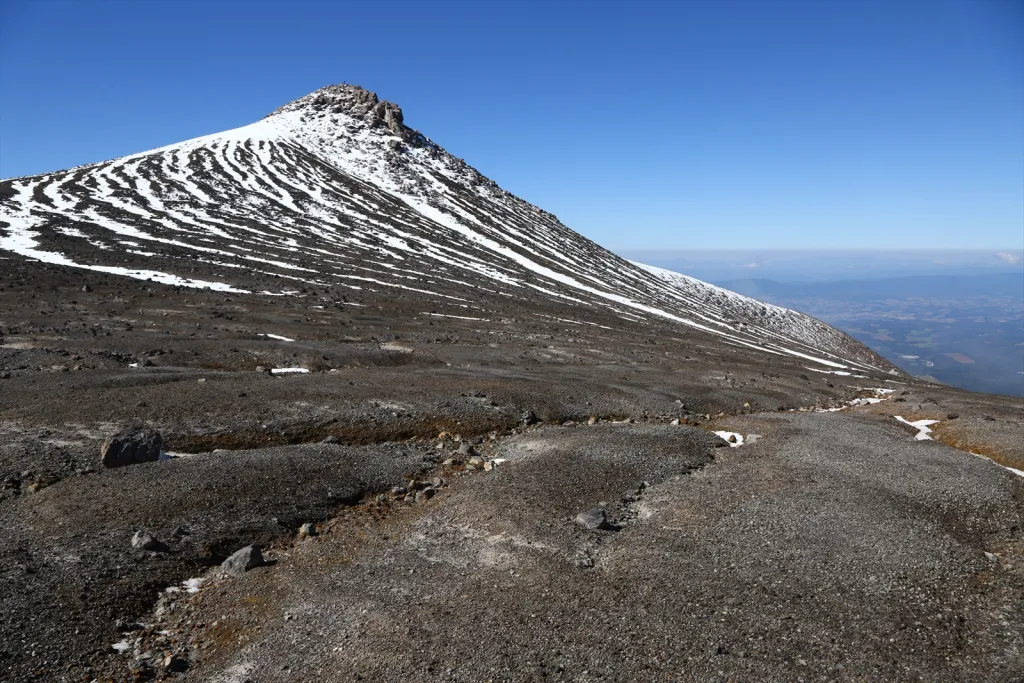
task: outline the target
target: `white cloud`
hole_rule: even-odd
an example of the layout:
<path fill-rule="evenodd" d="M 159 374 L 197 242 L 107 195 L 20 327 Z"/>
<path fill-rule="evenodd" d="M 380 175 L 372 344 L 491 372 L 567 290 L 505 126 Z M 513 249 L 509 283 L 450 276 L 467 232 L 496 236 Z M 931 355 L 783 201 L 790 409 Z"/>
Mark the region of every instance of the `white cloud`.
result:
<path fill-rule="evenodd" d="M 1008 264 L 1017 264 L 1022 262 L 1022 257 L 1021 255 L 1008 252 L 997 252 L 996 257 Z"/>

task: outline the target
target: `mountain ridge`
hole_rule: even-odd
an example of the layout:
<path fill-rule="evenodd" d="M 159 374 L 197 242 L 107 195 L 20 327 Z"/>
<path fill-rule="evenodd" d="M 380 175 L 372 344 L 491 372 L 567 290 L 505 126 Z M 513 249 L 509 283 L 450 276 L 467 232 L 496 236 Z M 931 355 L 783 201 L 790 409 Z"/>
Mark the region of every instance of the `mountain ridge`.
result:
<path fill-rule="evenodd" d="M 728 297 L 690 278 L 666 278 L 623 259 L 570 230 L 549 213 L 509 193 L 405 124 L 401 108 L 356 85 L 325 86 L 285 105 L 250 125 L 75 169 L 5 181 L 0 186 L 0 223 L 8 234 L 0 237 L 0 249 L 40 260 L 184 286 L 204 287 L 232 293 L 290 294 L 305 286 L 358 290 L 364 284 L 421 293 L 450 301 L 466 298 L 449 290 L 486 290 L 528 303 L 531 297 L 555 298 L 570 307 L 606 307 L 629 321 L 656 316 L 774 354 L 787 355 L 830 367 L 893 372 L 893 367 L 850 338 L 812 318 L 733 295 Z M 89 253 L 86 261 L 73 259 L 60 250 Z M 182 274 L 182 261 L 204 276 Z M 281 278 L 297 286 L 283 289 Z"/>

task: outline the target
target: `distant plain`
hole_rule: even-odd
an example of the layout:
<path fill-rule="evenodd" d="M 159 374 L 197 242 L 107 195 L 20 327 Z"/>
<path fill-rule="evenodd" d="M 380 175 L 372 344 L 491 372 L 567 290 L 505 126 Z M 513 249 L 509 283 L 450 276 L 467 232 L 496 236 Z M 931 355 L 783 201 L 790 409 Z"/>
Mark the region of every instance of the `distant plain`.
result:
<path fill-rule="evenodd" d="M 910 374 L 968 390 L 1024 397 L 1024 260 L 1013 249 L 958 252 L 934 251 L 806 251 L 636 252 L 627 257 L 670 268 L 756 298 L 807 313 L 847 332 Z"/>

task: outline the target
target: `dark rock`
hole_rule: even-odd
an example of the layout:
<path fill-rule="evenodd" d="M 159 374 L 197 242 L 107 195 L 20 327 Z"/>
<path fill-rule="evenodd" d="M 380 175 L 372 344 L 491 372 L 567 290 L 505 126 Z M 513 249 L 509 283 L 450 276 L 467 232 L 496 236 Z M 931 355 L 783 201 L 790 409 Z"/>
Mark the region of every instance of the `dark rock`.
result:
<path fill-rule="evenodd" d="M 331 435 L 323 439 L 320 443 L 329 444 L 338 444 L 342 441 L 339 437 Z"/>
<path fill-rule="evenodd" d="M 425 490 L 418 491 L 415 496 L 415 502 L 418 504 L 423 504 L 432 498 L 435 494 L 434 489 L 423 489 Z"/>
<path fill-rule="evenodd" d="M 601 508 L 594 508 L 587 511 L 579 513 L 575 519 L 577 523 L 589 529 L 608 529 L 607 517 L 605 510 Z"/>
<path fill-rule="evenodd" d="M 226 559 L 221 565 L 221 568 L 228 573 L 234 575 L 242 575 L 249 570 L 266 565 L 259 546 L 255 545 L 250 545 L 239 550 Z"/>
<path fill-rule="evenodd" d="M 959 414 L 955 413 L 951 413 L 947 414 L 947 419 L 950 420 L 954 420 L 959 418 Z"/>
<path fill-rule="evenodd" d="M 472 457 L 478 455 L 478 453 L 474 447 L 470 443 L 466 442 L 462 442 L 458 450 L 459 454 L 462 455 Z"/>
<path fill-rule="evenodd" d="M 189 666 L 188 660 L 181 656 L 174 654 L 166 657 L 163 662 L 164 668 L 171 672 L 182 673 L 188 670 Z"/>
<path fill-rule="evenodd" d="M 527 410 L 522 413 L 522 421 L 524 425 L 531 425 L 535 424 L 539 422 L 538 418 L 534 412 L 530 410 Z"/>
<path fill-rule="evenodd" d="M 144 625 L 138 622 L 125 619 L 122 618 L 117 620 L 115 624 L 116 629 L 120 632 L 127 632 L 140 630 L 144 629 Z"/>
<path fill-rule="evenodd" d="M 154 430 L 142 427 L 131 427 L 107 439 L 101 447 L 101 461 L 104 466 L 110 468 L 131 465 L 146 462 L 153 462 L 159 460 L 163 444 L 162 436 Z"/>

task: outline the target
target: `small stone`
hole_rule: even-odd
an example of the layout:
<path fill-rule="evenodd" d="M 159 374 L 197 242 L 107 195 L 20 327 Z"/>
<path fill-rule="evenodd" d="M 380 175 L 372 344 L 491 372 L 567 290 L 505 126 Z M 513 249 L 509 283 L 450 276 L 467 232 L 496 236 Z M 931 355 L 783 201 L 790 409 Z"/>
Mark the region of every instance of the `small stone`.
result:
<path fill-rule="evenodd" d="M 456 465 L 460 463 L 460 460 L 453 458 L 448 458 L 442 462 L 442 465 L 448 467 Z"/>
<path fill-rule="evenodd" d="M 472 445 L 467 442 L 464 442 L 460 444 L 458 451 L 460 455 L 471 456 L 475 456 L 479 454 Z"/>
<path fill-rule="evenodd" d="M 332 435 L 323 439 L 320 443 L 327 444 L 339 444 L 341 441 L 339 437 Z"/>
<path fill-rule="evenodd" d="M 84 293 L 88 293 L 93 291 L 91 286 L 87 284 L 85 284 L 80 290 Z"/>
<path fill-rule="evenodd" d="M 433 497 L 435 493 L 434 489 L 429 489 L 429 488 L 417 492 L 415 496 L 415 502 L 418 504 L 424 504 Z"/>
<path fill-rule="evenodd" d="M 406 487 L 402 486 L 395 486 L 391 489 L 391 493 L 396 496 L 403 495 L 407 493 Z"/>
<path fill-rule="evenodd" d="M 445 480 L 441 477 L 434 477 L 431 481 L 431 486 L 436 489 L 442 487 L 446 484 Z"/>
<path fill-rule="evenodd" d="M 531 425 L 535 424 L 539 422 L 538 418 L 534 412 L 530 410 L 526 410 L 521 414 L 522 421 L 524 425 Z"/>
<path fill-rule="evenodd" d="M 676 426 L 680 425 L 680 421 L 677 417 L 676 419 L 673 419 L 670 423 L 671 425 Z"/>
<path fill-rule="evenodd" d="M 955 413 L 950 413 L 946 416 L 948 420 L 955 420 L 959 418 L 959 414 Z"/>
<path fill-rule="evenodd" d="M 590 416 L 587 421 L 588 426 L 589 425 L 593 425 L 597 424 L 598 420 L 596 416 Z"/>
<path fill-rule="evenodd" d="M 299 527 L 298 534 L 299 538 L 306 538 L 313 537 L 318 535 L 317 530 L 315 524 L 311 523 L 304 523 Z"/>
<path fill-rule="evenodd" d="M 196 381 L 199 383 L 204 383 L 207 381 L 206 378 L 201 378 Z"/>
<path fill-rule="evenodd" d="M 484 462 L 483 469 L 486 471 L 491 471 L 494 467 L 493 461 L 489 460 L 488 460 Z"/>
<path fill-rule="evenodd" d="M 762 436 L 758 434 L 748 434 L 746 437 L 745 442 L 747 445 L 751 445 L 757 442 Z"/>
<path fill-rule="evenodd" d="M 131 547 L 138 549 L 149 551 L 158 552 L 166 550 L 166 546 L 148 532 L 144 530 L 138 530 L 133 536 L 131 540 Z"/>
<path fill-rule="evenodd" d="M 468 462 L 470 466 L 476 467 L 480 467 L 484 466 L 485 459 L 477 455 L 470 458 Z"/>
<path fill-rule="evenodd" d="M 241 575 L 250 570 L 262 566 L 266 564 L 261 552 L 260 547 L 256 545 L 251 545 L 243 548 L 234 553 L 221 564 L 221 568 L 228 573 L 234 575 Z"/>
<path fill-rule="evenodd" d="M 601 508 L 595 508 L 579 513 L 575 519 L 576 523 L 581 525 L 589 529 L 603 529 L 607 528 L 607 518 L 605 510 Z"/>

